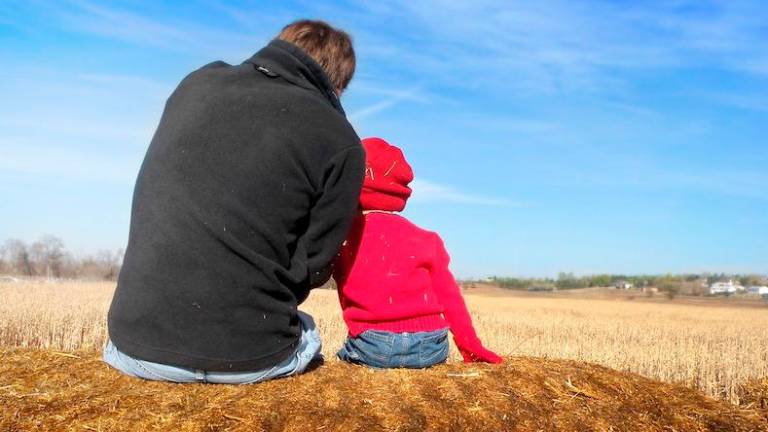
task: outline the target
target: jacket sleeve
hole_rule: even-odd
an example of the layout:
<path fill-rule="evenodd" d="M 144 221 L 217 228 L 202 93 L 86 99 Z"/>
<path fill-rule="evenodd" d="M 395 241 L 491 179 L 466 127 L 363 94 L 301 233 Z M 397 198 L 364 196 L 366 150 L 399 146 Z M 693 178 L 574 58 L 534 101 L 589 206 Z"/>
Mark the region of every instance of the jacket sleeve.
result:
<path fill-rule="evenodd" d="M 435 256 L 431 270 L 432 287 L 444 309 L 444 316 L 453 334 L 455 343 L 466 362 L 481 361 L 493 363 L 501 363 L 501 358 L 485 348 L 477 335 L 472 323 L 471 317 L 464 301 L 459 287 L 449 269 L 450 258 L 440 237 L 435 234 Z"/>
<path fill-rule="evenodd" d="M 309 225 L 306 233 L 308 266 L 310 286 L 314 288 L 322 285 L 329 280 L 333 272 L 333 264 L 342 243 L 346 236 L 358 205 L 360 192 L 363 180 L 365 165 L 365 155 L 361 146 L 356 146 L 341 152 L 332 159 L 325 169 L 320 193 L 311 211 Z"/>

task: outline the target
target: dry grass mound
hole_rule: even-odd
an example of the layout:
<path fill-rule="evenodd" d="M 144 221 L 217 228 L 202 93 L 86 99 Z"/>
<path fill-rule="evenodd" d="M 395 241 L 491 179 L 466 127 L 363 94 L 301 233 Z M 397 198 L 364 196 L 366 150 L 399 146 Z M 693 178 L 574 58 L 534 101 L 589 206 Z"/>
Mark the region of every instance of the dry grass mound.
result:
<path fill-rule="evenodd" d="M 314 431 L 318 430 L 371 431 L 748 431 L 768 430 L 768 420 L 757 411 L 742 409 L 682 386 L 672 385 L 586 363 L 532 358 L 511 358 L 502 366 L 450 364 L 423 371 L 376 371 L 332 361 L 305 375 L 248 386 L 188 385 L 148 382 L 126 377 L 106 367 L 93 352 L 60 353 L 41 350 L 17 349 L 0 351 L 0 431 L 41 430 L 59 431 L 156 430 L 188 431 L 247 430 Z"/>
<path fill-rule="evenodd" d="M 743 408 L 756 410 L 762 413 L 766 420 L 768 420 L 768 378 L 765 378 L 757 380 L 752 380 L 739 387 L 739 394 L 740 404 Z"/>

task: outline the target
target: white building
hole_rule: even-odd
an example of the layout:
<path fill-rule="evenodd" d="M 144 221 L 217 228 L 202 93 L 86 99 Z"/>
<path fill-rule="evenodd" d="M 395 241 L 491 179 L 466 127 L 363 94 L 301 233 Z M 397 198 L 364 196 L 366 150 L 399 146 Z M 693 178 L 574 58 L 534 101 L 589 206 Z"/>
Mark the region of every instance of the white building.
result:
<path fill-rule="evenodd" d="M 742 285 L 734 284 L 732 280 L 727 280 L 729 281 L 723 282 L 722 281 L 713 283 L 710 287 L 709 292 L 714 295 L 719 294 L 733 294 L 739 291 L 744 291 L 745 289 Z"/>
<path fill-rule="evenodd" d="M 768 286 L 751 286 L 747 288 L 747 292 L 750 294 L 768 297 Z"/>

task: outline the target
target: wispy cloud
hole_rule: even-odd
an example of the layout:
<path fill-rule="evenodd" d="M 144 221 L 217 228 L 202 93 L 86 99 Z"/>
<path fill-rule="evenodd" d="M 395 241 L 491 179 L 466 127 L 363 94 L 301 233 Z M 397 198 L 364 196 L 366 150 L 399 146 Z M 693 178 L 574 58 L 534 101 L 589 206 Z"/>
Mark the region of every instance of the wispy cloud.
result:
<path fill-rule="evenodd" d="M 719 105 L 727 106 L 744 110 L 764 112 L 768 112 L 768 93 L 752 93 L 748 94 L 742 93 L 730 93 L 722 92 L 718 93 L 712 92 L 703 92 L 697 96 L 709 100 Z"/>
<path fill-rule="evenodd" d="M 99 148 L 120 148 L 126 145 L 143 149 L 148 144 L 163 108 L 162 104 L 173 88 L 172 84 L 139 76 L 111 74 L 74 73 L 58 69 L 54 74 L 51 70 L 9 69 L 13 74 L 0 83 L 0 89 L 7 104 L 0 105 L 0 138 L 25 137 L 24 141 L 36 142 L 41 146 L 56 146 L 69 145 L 76 149 L 91 146 Z"/>
<path fill-rule="evenodd" d="M 707 2 L 687 1 L 656 3 L 569 2 L 562 0 L 517 3 L 499 0 L 424 2 L 400 0 L 383 7 L 369 2 L 359 18 L 387 15 L 389 20 L 402 22 L 409 28 L 419 29 L 420 38 L 400 38 L 397 44 L 385 35 L 367 35 L 364 39 L 369 45 L 387 47 L 392 53 L 382 50 L 388 58 L 397 57 L 402 66 L 430 73 L 453 85 L 506 87 L 521 92 L 557 93 L 574 91 L 619 92 L 632 83 L 616 73 L 620 71 L 643 73 L 655 70 L 711 67 L 760 76 L 768 76 L 768 46 L 764 42 L 768 36 L 764 24 L 768 18 L 768 10 L 762 2 L 716 1 Z"/>
<path fill-rule="evenodd" d="M 141 152 L 135 152 L 130 157 L 87 151 L 83 151 L 65 147 L 48 146 L 44 147 L 20 141 L 13 141 L 5 139 L 0 139 L 0 152 L 3 156 L 0 160 L 0 173 L 8 173 L 26 175 L 58 181 L 80 180 L 129 184 L 134 180 L 142 157 Z"/>
<path fill-rule="evenodd" d="M 704 172 L 695 172 L 676 170 L 669 170 L 665 172 L 658 172 L 651 181 L 652 184 L 668 188 L 685 189 L 720 195 L 761 200 L 768 200 L 768 174 L 749 170 L 724 169 L 724 170 Z"/>
<path fill-rule="evenodd" d="M 445 185 L 422 179 L 417 179 L 412 182 L 411 186 L 413 190 L 411 201 L 418 203 L 441 203 L 486 206 L 511 207 L 522 207 L 528 204 L 520 202 L 515 202 L 505 198 L 469 193 L 461 191 L 451 186 Z"/>
<path fill-rule="evenodd" d="M 424 86 L 420 84 L 404 90 L 395 85 L 388 85 L 384 82 L 376 82 L 369 79 L 357 77 L 353 82 L 353 91 L 357 93 L 375 95 L 382 95 L 391 98 L 397 98 L 401 100 L 407 100 L 422 103 L 428 103 L 434 99 L 436 95 L 428 94 L 424 91 Z"/>
<path fill-rule="evenodd" d="M 426 101 L 425 99 L 420 93 L 420 89 L 419 87 L 404 91 L 390 90 L 383 92 L 389 96 L 382 100 L 367 106 L 352 111 L 348 116 L 349 122 L 356 122 L 394 106 L 398 103 L 405 100 L 412 100 L 420 102 Z"/>
<path fill-rule="evenodd" d="M 133 89 L 141 89 L 147 91 L 154 91 L 160 93 L 166 93 L 173 89 L 173 85 L 171 84 L 140 76 L 128 75 L 97 73 L 80 74 L 78 78 L 84 82 L 106 86 L 113 90 L 116 86 L 125 87 L 127 86 Z"/>
<path fill-rule="evenodd" d="M 457 115 L 454 122 L 484 131 L 491 130 L 504 132 L 530 134 L 540 134 L 555 131 L 562 127 L 556 122 L 544 120 L 509 116 L 505 117 L 479 114 Z"/>
<path fill-rule="evenodd" d="M 636 156 L 620 155 L 613 155 L 597 160 L 601 156 L 596 154 L 590 158 L 597 162 L 587 170 L 569 171 L 549 169 L 543 171 L 538 184 L 543 188 L 554 187 L 561 188 L 576 185 L 584 192 L 584 188 L 604 190 L 614 193 L 649 192 L 660 194 L 681 194 L 685 196 L 704 195 L 716 200 L 726 197 L 768 202 L 768 174 L 745 167 L 734 167 L 733 163 L 725 162 L 722 167 L 696 164 L 670 166 L 659 161 Z"/>
<path fill-rule="evenodd" d="M 269 19 L 262 18 L 259 25 L 244 26 L 241 21 L 247 19 L 244 15 L 231 8 L 217 8 L 225 14 L 218 14 L 218 18 L 230 16 L 230 26 L 215 26 L 183 19 L 177 15 L 171 14 L 156 16 L 146 13 L 147 7 L 142 13 L 126 6 L 118 6 L 86 0 L 69 0 L 61 2 L 46 2 L 44 9 L 48 21 L 53 25 L 70 32 L 92 35 L 113 40 L 175 52 L 191 52 L 208 57 L 241 60 L 250 54 L 279 27 Z M 18 6 L 19 10 L 24 10 L 28 5 Z"/>
<path fill-rule="evenodd" d="M 196 44 L 197 40 L 193 31 L 180 25 L 168 25 L 129 11 L 85 1 L 72 1 L 69 8 L 58 10 L 65 25 L 78 31 L 96 34 L 125 41 L 165 47 L 187 47 L 191 44 Z"/>

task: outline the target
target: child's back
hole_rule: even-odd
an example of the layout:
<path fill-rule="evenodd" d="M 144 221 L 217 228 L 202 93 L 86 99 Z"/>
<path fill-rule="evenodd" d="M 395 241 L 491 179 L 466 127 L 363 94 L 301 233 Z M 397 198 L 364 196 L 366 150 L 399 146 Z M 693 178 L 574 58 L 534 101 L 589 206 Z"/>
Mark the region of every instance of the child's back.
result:
<path fill-rule="evenodd" d="M 465 360 L 499 362 L 500 358 L 483 347 L 475 332 L 458 286 L 448 268 L 449 258 L 442 241 L 436 233 L 423 230 L 395 212 L 403 209 L 410 192 L 407 185 L 414 177 L 400 150 L 378 139 L 367 139 L 363 141 L 367 155 L 366 176 L 360 203 L 363 211 L 356 219 L 339 256 L 335 273 L 344 318 L 349 330 L 349 338 L 338 354 L 344 360 L 379 367 L 427 367 L 446 360 L 448 353 L 447 333 L 450 328 Z"/>
<path fill-rule="evenodd" d="M 434 291 L 444 288 L 443 283 L 434 283 L 433 269 L 445 264 L 442 243 L 437 235 L 421 229 L 400 215 L 377 212 L 370 212 L 356 217 L 348 241 L 342 249 L 338 265 L 338 273 L 347 275 L 336 282 L 342 287 L 339 293 L 344 316 L 349 328 L 350 335 L 355 336 L 369 329 L 403 332 L 435 331 L 449 326 L 442 315 L 443 307 Z"/>

